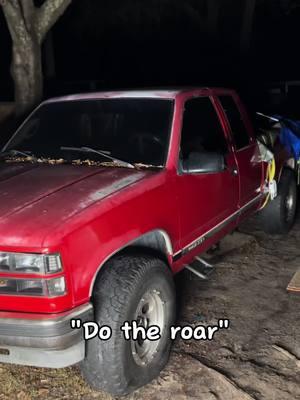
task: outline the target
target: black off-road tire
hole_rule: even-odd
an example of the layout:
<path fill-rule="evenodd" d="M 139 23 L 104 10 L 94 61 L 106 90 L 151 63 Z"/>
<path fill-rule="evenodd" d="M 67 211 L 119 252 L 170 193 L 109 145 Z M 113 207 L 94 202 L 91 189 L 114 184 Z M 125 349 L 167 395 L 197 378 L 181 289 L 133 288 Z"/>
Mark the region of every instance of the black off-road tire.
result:
<path fill-rule="evenodd" d="M 146 384 L 156 377 L 167 363 L 169 356 L 171 341 L 169 336 L 170 326 L 174 324 L 175 316 L 175 289 L 171 271 L 163 261 L 149 256 L 122 255 L 112 258 L 107 264 L 103 272 L 95 284 L 93 299 L 95 314 L 95 322 L 102 326 L 107 325 L 112 328 L 112 337 L 106 341 L 102 341 L 97 337 L 86 342 L 86 358 L 81 364 L 81 370 L 84 377 L 92 387 L 106 391 L 113 395 L 125 395 Z M 157 347 L 150 360 L 143 365 L 136 361 L 136 353 L 131 349 L 135 344 L 130 340 L 125 340 L 120 328 L 125 322 L 134 320 L 138 307 L 147 293 L 158 293 L 158 301 L 162 300 L 160 306 L 165 316 L 160 338 L 157 342 Z"/>
<path fill-rule="evenodd" d="M 294 172 L 288 169 L 285 169 L 282 174 L 278 187 L 278 195 L 274 200 L 269 202 L 263 210 L 259 212 L 260 221 L 263 229 L 266 233 L 275 234 L 285 234 L 289 232 L 294 222 L 296 213 L 297 193 L 297 187 Z"/>

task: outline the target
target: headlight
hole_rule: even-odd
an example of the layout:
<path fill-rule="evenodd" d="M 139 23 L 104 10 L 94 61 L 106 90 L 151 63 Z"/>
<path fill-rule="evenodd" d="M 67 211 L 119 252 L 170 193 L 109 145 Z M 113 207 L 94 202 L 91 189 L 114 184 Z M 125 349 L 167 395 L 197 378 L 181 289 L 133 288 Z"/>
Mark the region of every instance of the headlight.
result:
<path fill-rule="evenodd" d="M 62 265 L 60 257 L 58 254 L 50 254 L 50 255 L 26 253 L 18 253 L 0 252 L 0 273 L 3 273 L 0 277 L 0 295 L 8 294 L 8 295 L 31 296 L 39 296 L 56 297 L 66 294 L 66 285 L 64 276 L 49 278 L 25 278 L 26 274 L 47 275 L 60 272 L 62 271 Z M 23 277 L 7 276 L 13 274 L 21 274 L 25 276 Z"/>
<path fill-rule="evenodd" d="M 60 256 L 56 254 L 52 255 L 35 254 L 21 253 L 14 253 L 0 252 L 0 272 L 16 273 L 39 274 L 48 274 L 60 272 L 62 270 L 62 266 Z"/>
<path fill-rule="evenodd" d="M 49 279 L 28 279 L 10 278 L 6 278 L 0 277 L 0 295 L 8 294 L 8 295 L 31 296 L 40 296 L 55 297 L 64 295 L 66 292 L 66 288 L 65 279 L 62 275 L 62 277 Z"/>

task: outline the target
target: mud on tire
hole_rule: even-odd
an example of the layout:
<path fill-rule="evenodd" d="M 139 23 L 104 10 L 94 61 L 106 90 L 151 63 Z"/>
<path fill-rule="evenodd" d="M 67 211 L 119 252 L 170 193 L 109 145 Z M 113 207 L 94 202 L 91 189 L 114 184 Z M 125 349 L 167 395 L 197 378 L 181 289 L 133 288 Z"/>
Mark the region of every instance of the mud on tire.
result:
<path fill-rule="evenodd" d="M 86 342 L 87 348 L 86 358 L 81 364 L 81 370 L 84 377 L 92 387 L 106 391 L 114 395 L 125 395 L 144 385 L 157 376 L 168 361 L 171 342 L 169 336 L 170 326 L 174 323 L 175 315 L 175 290 L 171 272 L 163 261 L 149 256 L 142 256 L 122 255 L 109 260 L 104 271 L 96 282 L 93 295 L 93 300 L 95 312 L 95 321 L 100 325 L 109 325 L 112 329 L 112 337 L 106 341 L 102 341 L 97 337 Z M 120 328 L 126 320 L 130 322 L 134 320 L 139 320 L 139 324 L 160 325 L 161 337 L 157 342 L 125 340 Z"/>

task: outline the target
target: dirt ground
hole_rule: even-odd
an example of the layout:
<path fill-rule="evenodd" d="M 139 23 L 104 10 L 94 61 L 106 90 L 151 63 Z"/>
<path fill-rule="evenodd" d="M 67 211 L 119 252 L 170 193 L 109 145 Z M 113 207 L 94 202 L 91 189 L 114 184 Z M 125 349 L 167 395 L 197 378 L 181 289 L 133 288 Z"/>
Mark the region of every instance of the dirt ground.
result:
<path fill-rule="evenodd" d="M 132 400 L 142 399 L 161 400 L 165 399 L 180 400 L 186 399 L 209 400 L 300 400 L 300 295 L 286 293 L 286 287 L 295 272 L 300 265 L 300 217 L 289 235 L 285 237 L 273 237 L 266 235 L 257 229 L 254 222 L 245 224 L 238 232 L 229 236 L 222 242 L 220 250 L 211 255 L 211 260 L 216 266 L 216 270 L 209 281 L 204 282 L 193 276 L 187 271 L 177 277 L 179 294 L 181 302 L 178 324 L 183 325 L 215 324 L 219 318 L 229 318 L 231 328 L 221 330 L 215 334 L 213 341 L 188 341 L 176 340 L 169 363 L 158 379 L 125 399 Z M 109 395 L 91 390 L 82 380 L 77 367 L 61 370 L 52 370 L 0 365 L 0 399 L 17 399 L 21 400 L 42 399 L 112 399 Z"/>

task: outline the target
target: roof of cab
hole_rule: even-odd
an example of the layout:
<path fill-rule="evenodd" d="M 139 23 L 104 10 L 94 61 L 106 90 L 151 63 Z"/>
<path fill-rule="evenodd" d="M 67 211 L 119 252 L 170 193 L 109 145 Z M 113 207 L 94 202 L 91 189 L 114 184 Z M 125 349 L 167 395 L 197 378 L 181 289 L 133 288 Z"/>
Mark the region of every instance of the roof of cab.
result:
<path fill-rule="evenodd" d="M 185 88 L 148 89 L 130 90 L 118 90 L 110 91 L 94 92 L 78 94 L 69 95 L 61 97 L 52 98 L 46 101 L 46 103 L 64 101 L 84 100 L 118 98 L 153 98 L 170 99 L 174 99 L 177 95 L 193 91 L 209 93 L 218 91 L 227 92 L 232 92 L 231 90 L 222 88 L 193 87 L 187 87 Z"/>

